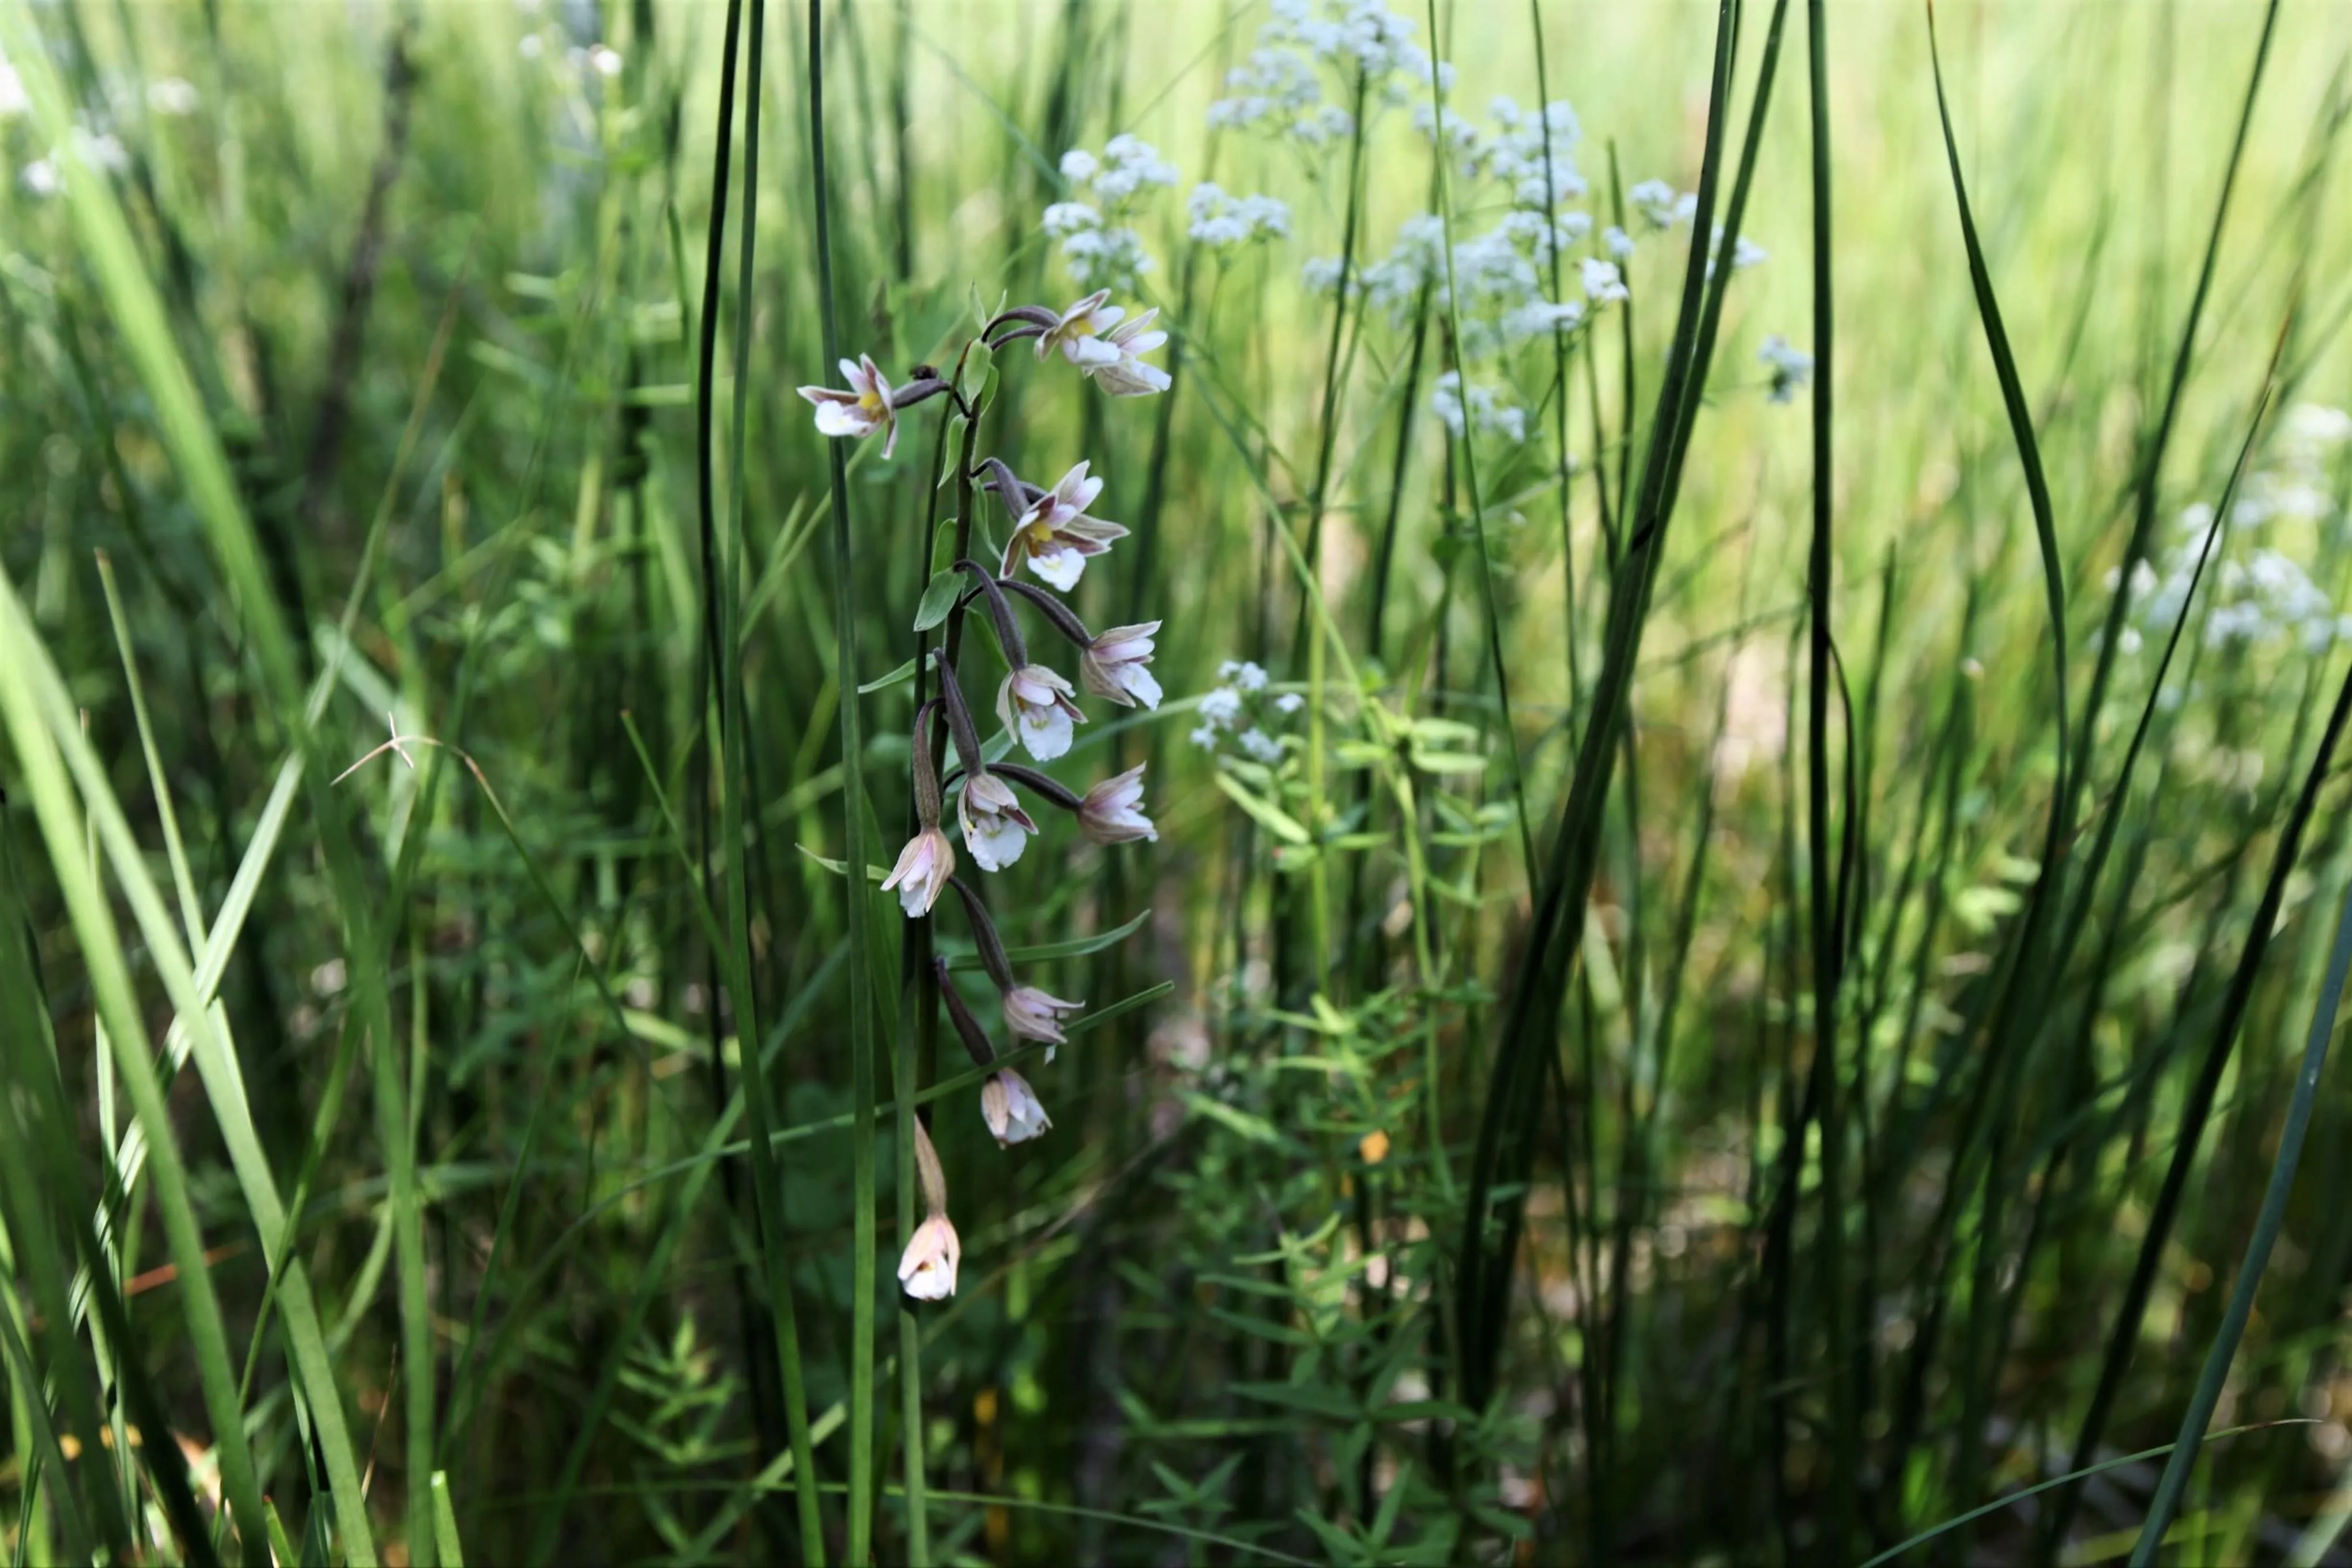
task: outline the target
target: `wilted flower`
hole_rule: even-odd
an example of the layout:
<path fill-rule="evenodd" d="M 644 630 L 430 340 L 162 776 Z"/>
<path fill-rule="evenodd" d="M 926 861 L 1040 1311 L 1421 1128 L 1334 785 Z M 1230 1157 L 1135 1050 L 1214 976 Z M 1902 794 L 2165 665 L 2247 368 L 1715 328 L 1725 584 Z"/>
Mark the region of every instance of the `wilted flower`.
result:
<path fill-rule="evenodd" d="M 1006 1027 L 1015 1036 L 1056 1046 L 1066 1041 L 1060 1021 L 1063 1016 L 1078 1011 L 1084 1004 L 1056 998 L 1034 986 L 1017 985 L 1003 993 L 1002 1001 Z"/>
<path fill-rule="evenodd" d="M 1022 807 L 1011 786 L 992 773 L 978 771 L 967 776 L 959 795 L 958 816 L 967 847 L 982 869 L 996 871 L 1017 861 L 1025 847 L 1027 837 L 1038 831 L 1035 823 Z"/>
<path fill-rule="evenodd" d="M 1081 832 L 1093 842 L 1108 846 L 1144 839 L 1157 842 L 1155 825 L 1139 809 L 1143 792 L 1141 779 L 1147 764 L 1141 764 L 1101 781 L 1090 789 L 1081 802 L 1078 818 Z"/>
<path fill-rule="evenodd" d="M 1039 1137 L 1051 1127 L 1051 1121 L 1030 1085 L 1018 1072 L 1006 1068 L 991 1075 L 984 1082 L 982 1093 L 982 1117 L 1001 1147 Z"/>
<path fill-rule="evenodd" d="M 1024 749 L 1038 761 L 1051 761 L 1066 753 L 1072 742 L 1074 724 L 1086 721 L 1071 698 L 1073 689 L 1066 679 L 1047 667 L 1027 663 L 1009 673 L 1000 687 L 996 711 L 1006 726 L 1016 732 Z"/>
<path fill-rule="evenodd" d="M 903 910 L 909 919 L 928 915 L 955 868 L 955 858 L 950 843 L 943 832 L 936 825 L 926 826 L 906 844 L 889 877 L 881 884 L 884 890 L 898 889 Z"/>
<path fill-rule="evenodd" d="M 1150 329 L 1158 312 L 1155 307 L 1115 327 L 1101 343 L 1115 352 L 1115 360 L 1086 363 L 1081 367 L 1082 374 L 1093 379 L 1105 393 L 1113 396 L 1135 396 L 1154 395 L 1167 390 L 1172 384 L 1172 377 L 1161 368 L 1143 362 L 1139 356 L 1155 351 L 1168 341 L 1166 331 Z"/>
<path fill-rule="evenodd" d="M 904 1294 L 919 1300 L 940 1300 L 954 1295 L 961 1253 L 960 1237 L 943 1211 L 934 1211 L 918 1227 L 902 1253 L 898 1274 Z"/>
<path fill-rule="evenodd" d="M 1084 515 L 1087 508 L 1101 492 L 1105 481 L 1088 476 L 1088 464 L 1082 460 L 1065 475 L 1053 489 L 1032 503 L 1015 524 L 999 574 L 1009 576 L 1024 558 L 1034 574 L 1065 593 L 1074 589 L 1082 575 L 1086 558 L 1106 552 L 1113 542 L 1127 535 L 1124 526 Z"/>
<path fill-rule="evenodd" d="M 1145 708 L 1157 710 L 1163 690 L 1146 667 L 1152 661 L 1154 637 L 1162 623 L 1155 622 L 1114 627 L 1097 636 L 1081 655 L 1081 680 L 1088 690 L 1122 706 L 1132 707 L 1139 700 Z"/>
<path fill-rule="evenodd" d="M 878 429 L 887 429 L 884 456 L 887 460 L 894 447 L 898 427 L 889 384 L 870 357 L 862 354 L 856 363 L 844 359 L 838 364 L 850 387 L 846 391 L 811 385 L 798 387 L 799 395 L 815 406 L 815 423 L 820 433 L 828 437 L 861 438 Z"/>
<path fill-rule="evenodd" d="M 1124 308 L 1108 305 L 1108 289 L 1095 291 L 1061 311 L 1053 325 L 1045 329 L 1036 341 L 1036 356 L 1042 363 L 1057 348 L 1071 363 L 1082 366 L 1112 363 L 1118 357 L 1118 351 L 1101 340 L 1125 315 Z"/>

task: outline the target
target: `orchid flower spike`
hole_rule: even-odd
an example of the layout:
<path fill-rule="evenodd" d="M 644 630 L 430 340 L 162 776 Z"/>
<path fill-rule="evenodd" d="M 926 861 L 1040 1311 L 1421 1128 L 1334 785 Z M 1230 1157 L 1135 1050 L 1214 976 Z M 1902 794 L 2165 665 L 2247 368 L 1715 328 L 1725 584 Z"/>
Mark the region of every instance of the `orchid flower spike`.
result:
<path fill-rule="evenodd" d="M 983 1119 L 1001 1147 L 1040 1137 L 1052 1124 L 1039 1100 L 1027 1081 L 1016 1071 L 1006 1068 L 990 1076 L 983 1084 L 982 1101 Z"/>
<path fill-rule="evenodd" d="M 1033 574 L 1065 594 L 1076 587 L 1087 558 L 1107 552 L 1112 542 L 1129 534 L 1124 526 L 1087 516 L 1085 510 L 1102 493 L 1104 480 L 1089 476 L 1087 461 L 1080 461 L 1054 488 L 1031 503 L 1016 521 L 998 574 L 1008 577 L 1024 559 Z"/>
<path fill-rule="evenodd" d="M 1038 761 L 1051 761 L 1066 753 L 1072 744 L 1074 725 L 1086 721 L 1072 699 L 1073 689 L 1067 680 L 1046 666 L 1031 663 L 1013 668 L 1000 686 L 996 711 L 1006 727 L 1014 731 L 1025 750 Z"/>
<path fill-rule="evenodd" d="M 1168 332 L 1150 328 L 1158 312 L 1156 307 L 1116 326 L 1102 342 L 1116 356 L 1108 362 L 1080 363 L 1083 374 L 1092 378 L 1100 388 L 1111 396 L 1142 396 L 1165 392 L 1173 383 L 1169 372 L 1142 361 L 1140 355 L 1153 352 L 1167 342 Z"/>
<path fill-rule="evenodd" d="M 1157 842 L 1155 825 L 1140 810 L 1143 789 L 1141 779 L 1147 764 L 1141 763 L 1094 784 L 1083 798 L 1078 814 L 1080 830 L 1091 842 L 1109 846 L 1142 839 Z"/>
<path fill-rule="evenodd" d="M 1080 680 L 1088 690 L 1113 702 L 1130 708 L 1140 702 L 1145 708 L 1157 710 L 1162 695 L 1161 688 L 1147 668 L 1153 657 L 1154 636 L 1161 625 L 1160 621 L 1109 628 L 1091 640 L 1081 655 Z"/>

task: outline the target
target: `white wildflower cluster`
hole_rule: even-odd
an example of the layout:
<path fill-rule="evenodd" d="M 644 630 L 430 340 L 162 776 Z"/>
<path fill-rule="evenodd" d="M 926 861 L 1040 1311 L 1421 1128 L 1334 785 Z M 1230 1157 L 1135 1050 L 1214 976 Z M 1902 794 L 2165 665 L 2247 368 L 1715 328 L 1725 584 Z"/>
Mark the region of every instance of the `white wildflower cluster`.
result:
<path fill-rule="evenodd" d="M 1512 442 L 1523 442 L 1527 437 L 1527 411 L 1508 400 L 1506 394 L 1490 385 L 1473 384 L 1465 391 L 1459 372 L 1450 371 L 1438 377 L 1431 401 L 1432 409 L 1457 439 L 1473 427 L 1481 432 L 1501 435 Z"/>
<path fill-rule="evenodd" d="M 1769 400 L 1777 404 L 1790 403 L 1811 381 L 1814 367 L 1814 358 L 1777 333 L 1768 336 L 1759 347 L 1757 358 L 1770 371 Z"/>
<path fill-rule="evenodd" d="M 1219 668 L 1220 684 L 1199 700 L 1197 710 L 1202 722 L 1189 735 L 1193 744 L 1214 752 L 1230 738 L 1238 751 L 1253 760 L 1269 766 L 1281 762 L 1285 745 L 1278 732 L 1282 723 L 1303 708 L 1305 699 L 1296 691 L 1267 697 L 1270 677 L 1261 666 L 1246 660 L 1226 660 Z"/>
<path fill-rule="evenodd" d="M 109 174 L 122 174 L 129 166 L 131 157 L 123 142 L 110 132 L 77 127 L 73 133 L 73 146 L 86 166 Z M 64 176 L 56 152 L 27 163 L 18 175 L 21 186 L 29 195 L 42 199 L 55 195 L 63 189 Z"/>
<path fill-rule="evenodd" d="M 2223 526 L 2210 505 L 2199 502 L 2182 510 L 2173 542 L 2156 564 L 2143 560 L 2132 571 L 2132 621 L 2118 633 L 2117 650 L 2127 655 L 2168 636 L 2188 603 L 2200 557 L 2246 539 L 2245 550 L 2208 565 L 2206 576 L 2210 601 L 2202 635 L 2208 647 L 2260 648 L 2292 645 L 2309 656 L 2321 654 L 2338 641 L 2352 641 L 2352 614 L 2344 614 L 2289 550 L 2329 551 L 2341 546 L 2344 518 L 2326 492 L 2326 466 L 2352 438 L 2352 415 L 2308 404 L 2289 411 L 2268 460 L 2249 477 L 2221 538 L 2213 536 Z M 2105 583 L 2111 594 L 2122 584 L 2119 572 L 2110 570 Z"/>
<path fill-rule="evenodd" d="M 1761 264 L 1769 258 L 1769 252 L 1741 234 L 1733 242 L 1732 268 L 1735 272 L 1742 271 Z M 1724 226 L 1718 223 L 1713 227 L 1706 271 L 1709 279 L 1714 276 L 1717 256 L 1724 238 Z"/>
<path fill-rule="evenodd" d="M 1581 125 L 1570 102 L 1559 100 L 1540 110 L 1524 110 L 1509 97 L 1496 97 L 1488 109 L 1494 129 L 1483 134 L 1465 126 L 1457 132 L 1458 119 L 1447 110 L 1447 139 L 1468 177 L 1496 181 L 1517 206 L 1548 212 L 1584 199 L 1590 187 L 1575 163 L 1574 151 L 1581 137 Z M 1426 135 L 1437 121 L 1425 111 L 1415 121 Z"/>
<path fill-rule="evenodd" d="M 1636 184 L 1627 194 L 1628 199 L 1652 229 L 1662 231 L 1693 220 L 1696 214 L 1697 199 L 1696 193 L 1676 193 L 1672 185 L 1662 180 L 1648 179 Z"/>
<path fill-rule="evenodd" d="M 1082 289 L 1107 288 L 1130 289 L 1152 264 L 1139 234 L 1123 221 L 1146 190 L 1177 184 L 1180 172 L 1150 145 L 1125 133 L 1109 140 L 1100 155 L 1077 148 L 1065 153 L 1059 165 L 1070 196 L 1047 207 L 1041 219 L 1044 233 L 1055 240 L 1074 281 Z"/>
<path fill-rule="evenodd" d="M 1431 61 L 1414 39 L 1414 23 L 1375 0 L 1273 0 L 1274 18 L 1263 26 L 1249 58 L 1226 75 L 1227 96 L 1212 104 L 1208 120 L 1213 126 L 1259 127 L 1313 146 L 1345 138 L 1355 131 L 1354 117 L 1343 104 L 1353 100 L 1360 85 L 1369 103 L 1401 103 L 1430 81 Z M 1440 83 L 1450 83 L 1451 68 L 1440 68 Z M 1338 81 L 1327 96 L 1326 70 Z"/>
<path fill-rule="evenodd" d="M 1290 231 L 1290 214 L 1286 203 L 1262 195 L 1234 196 L 1213 183 L 1202 182 L 1192 191 L 1187 208 L 1189 237 L 1219 251 L 1230 251 L 1253 242 L 1286 238 Z"/>

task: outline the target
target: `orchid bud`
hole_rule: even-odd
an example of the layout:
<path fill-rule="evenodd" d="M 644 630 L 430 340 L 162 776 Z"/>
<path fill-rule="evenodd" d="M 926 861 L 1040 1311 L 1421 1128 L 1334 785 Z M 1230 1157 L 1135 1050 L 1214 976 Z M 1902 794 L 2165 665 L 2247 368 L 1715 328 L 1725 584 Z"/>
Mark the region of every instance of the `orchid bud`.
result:
<path fill-rule="evenodd" d="M 940 1301 L 954 1296 L 961 1253 L 960 1238 L 944 1211 L 929 1215 L 917 1228 L 903 1252 L 897 1273 L 903 1292 L 911 1299 Z"/>
<path fill-rule="evenodd" d="M 935 957 L 932 962 L 938 991 L 946 1006 L 952 1025 L 975 1065 L 983 1068 L 992 1067 L 997 1058 L 994 1047 L 961 994 L 952 984 L 949 967 L 945 960 Z"/>

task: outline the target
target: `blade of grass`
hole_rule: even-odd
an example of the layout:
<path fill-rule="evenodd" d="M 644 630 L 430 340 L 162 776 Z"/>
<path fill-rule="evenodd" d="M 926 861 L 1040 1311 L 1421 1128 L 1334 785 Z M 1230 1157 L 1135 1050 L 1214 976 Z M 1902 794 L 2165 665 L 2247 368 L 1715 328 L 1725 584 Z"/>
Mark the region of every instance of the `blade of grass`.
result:
<path fill-rule="evenodd" d="M 873 1125 L 877 1084 L 866 887 L 862 877 L 843 879 L 847 940 L 853 1096 L 857 1118 L 853 1131 L 854 1215 L 847 1559 L 855 1566 L 870 1560 L 873 1511 L 877 1149 Z M 845 861 L 855 868 L 866 864 L 866 805 L 862 769 L 865 758 L 860 708 L 855 693 L 859 666 L 854 546 L 843 445 L 829 439 L 836 675 L 845 694 L 838 706 L 843 764 Z M 824 363 L 839 360 L 824 110 L 823 0 L 807 0 L 807 86 L 814 241 Z M 814 1482 L 803 1465 L 803 1485 Z"/>

